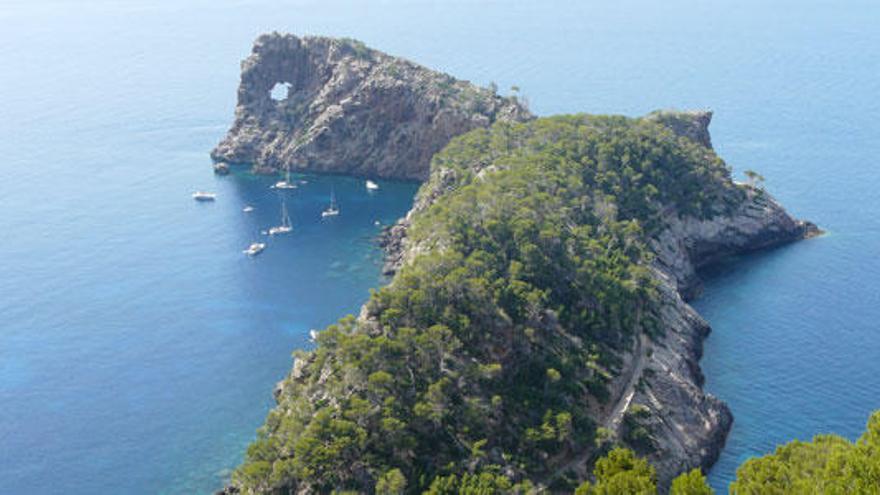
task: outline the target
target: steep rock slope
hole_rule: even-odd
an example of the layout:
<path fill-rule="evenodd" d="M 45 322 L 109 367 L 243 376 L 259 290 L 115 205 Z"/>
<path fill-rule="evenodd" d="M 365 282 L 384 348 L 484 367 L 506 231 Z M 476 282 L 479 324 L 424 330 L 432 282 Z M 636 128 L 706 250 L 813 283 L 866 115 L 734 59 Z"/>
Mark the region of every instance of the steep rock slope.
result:
<path fill-rule="evenodd" d="M 320 37 L 299 37 L 274 33 L 259 36 L 250 55 L 243 63 L 234 123 L 226 136 L 211 153 L 215 160 L 253 165 L 255 171 L 267 173 L 284 168 L 299 170 L 391 178 L 423 180 L 427 177 L 430 159 L 453 137 L 474 128 L 485 127 L 498 120 L 527 120 L 531 114 L 514 98 L 498 96 L 495 92 L 366 47 L 358 41 Z M 279 98 L 272 97 L 273 90 L 281 93 Z"/>

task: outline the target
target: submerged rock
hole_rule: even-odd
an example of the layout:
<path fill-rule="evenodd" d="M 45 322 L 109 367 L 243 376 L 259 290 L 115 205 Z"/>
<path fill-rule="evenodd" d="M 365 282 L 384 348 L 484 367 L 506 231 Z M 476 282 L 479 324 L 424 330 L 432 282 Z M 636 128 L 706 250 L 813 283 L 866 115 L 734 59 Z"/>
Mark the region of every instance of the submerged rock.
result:
<path fill-rule="evenodd" d="M 498 120 L 526 120 L 533 117 L 525 107 L 513 97 L 502 97 L 495 92 L 366 47 L 359 41 L 321 37 L 299 37 L 287 34 L 272 33 L 261 36 L 256 40 L 252 53 L 243 63 L 234 123 L 226 136 L 210 154 L 215 160 L 250 164 L 258 173 L 268 173 L 288 167 L 297 170 L 402 179 L 424 180 L 428 176 L 431 157 L 453 137 L 478 127 L 486 127 Z"/>

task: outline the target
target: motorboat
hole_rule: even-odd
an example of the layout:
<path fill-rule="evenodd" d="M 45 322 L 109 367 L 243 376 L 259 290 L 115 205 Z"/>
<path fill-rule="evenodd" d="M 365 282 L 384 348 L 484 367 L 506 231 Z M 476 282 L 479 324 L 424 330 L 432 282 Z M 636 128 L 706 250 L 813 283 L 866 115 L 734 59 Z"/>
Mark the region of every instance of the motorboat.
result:
<path fill-rule="evenodd" d="M 248 248 L 243 251 L 243 253 L 249 256 L 254 256 L 260 254 L 265 249 L 266 245 L 265 243 L 255 242 L 250 244 Z"/>
<path fill-rule="evenodd" d="M 247 205 L 241 210 L 245 213 L 249 213 L 254 211 L 254 207 L 250 205 Z"/>
<path fill-rule="evenodd" d="M 366 180 L 365 185 L 367 190 L 370 191 L 374 191 L 379 189 L 379 185 L 375 182 L 370 180 Z"/>
<path fill-rule="evenodd" d="M 192 198 L 197 201 L 203 201 L 201 202 L 210 201 L 214 201 L 216 198 L 216 194 L 214 193 L 202 191 L 197 191 L 192 194 Z"/>

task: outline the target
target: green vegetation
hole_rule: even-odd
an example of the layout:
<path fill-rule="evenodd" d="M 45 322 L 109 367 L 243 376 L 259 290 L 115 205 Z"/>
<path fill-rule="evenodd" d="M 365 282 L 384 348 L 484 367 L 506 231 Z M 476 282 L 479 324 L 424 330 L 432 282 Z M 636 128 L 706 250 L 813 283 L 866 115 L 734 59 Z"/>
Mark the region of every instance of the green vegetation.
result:
<path fill-rule="evenodd" d="M 645 460 L 636 456 L 630 449 L 616 448 L 597 461 L 593 473 L 595 481 L 584 482 L 574 491 L 574 495 L 657 495 L 656 478 L 654 468 Z M 695 469 L 674 479 L 670 488 L 670 495 L 711 495 L 713 492 L 707 483 L 705 478 L 699 469 Z"/>
<path fill-rule="evenodd" d="M 342 45 L 352 50 L 355 57 L 364 60 L 368 60 L 372 58 L 374 52 L 361 41 L 353 38 L 340 38 L 339 41 Z"/>
<path fill-rule="evenodd" d="M 730 495 L 806 495 L 810 494 L 873 495 L 880 493 L 880 410 L 870 417 L 865 433 L 854 443 L 835 435 L 819 435 L 810 442 L 794 441 L 776 449 L 775 453 L 746 461 L 737 471 L 737 479 L 730 486 Z M 618 448 L 597 461 L 593 472 L 595 481 L 584 483 L 574 491 L 576 495 L 625 495 L 634 494 L 653 495 L 657 493 L 653 468 L 644 460 L 637 457 L 632 451 Z M 674 478 L 670 488 L 670 495 L 709 495 L 713 492 L 698 468 Z"/>
<path fill-rule="evenodd" d="M 658 333 L 655 287 L 646 240 L 661 228 L 665 213 L 675 211 L 708 218 L 735 206 L 744 194 L 730 180 L 729 170 L 714 153 L 654 122 L 618 117 L 561 116 L 519 124 L 499 123 L 487 130 L 477 130 L 453 140 L 432 162 L 432 177 L 423 187 L 418 201 L 436 198 L 413 218 L 408 244 L 419 248 L 389 286 L 372 293 L 363 318 L 346 317 L 319 334 L 317 350 L 297 354 L 298 363 L 241 466 L 233 475 L 233 483 L 245 493 L 284 492 L 305 487 L 320 493 L 349 490 L 385 493 L 488 493 L 524 491 L 562 467 L 574 455 L 589 454 L 608 439 L 608 430 L 598 430 L 594 420 L 598 405 L 608 400 L 607 383 L 619 370 L 618 351 L 629 348 L 640 333 Z M 621 489 L 652 490 L 654 470 L 633 455 L 613 451 L 607 462 L 597 462 L 597 482 L 585 493 L 621 493 Z M 631 427 L 641 453 L 652 448 L 634 415 Z"/>
<path fill-rule="evenodd" d="M 715 492 L 709 487 L 705 477 L 699 469 L 695 469 L 682 474 L 673 480 L 670 489 L 670 495 L 711 495 Z"/>
<path fill-rule="evenodd" d="M 763 184 L 765 179 L 762 175 L 752 170 L 746 170 L 744 173 L 748 180 L 748 184 L 753 187 L 759 188 L 763 188 Z"/>
<path fill-rule="evenodd" d="M 837 494 L 880 494 L 880 411 L 876 411 L 869 419 L 866 430 L 860 438 L 854 443 L 836 435 L 818 435 L 810 442 L 795 441 L 777 448 L 773 454 L 748 460 L 737 471 L 737 478 L 730 488 L 730 493 L 740 495 L 765 494 L 803 494 L 814 493 Z"/>

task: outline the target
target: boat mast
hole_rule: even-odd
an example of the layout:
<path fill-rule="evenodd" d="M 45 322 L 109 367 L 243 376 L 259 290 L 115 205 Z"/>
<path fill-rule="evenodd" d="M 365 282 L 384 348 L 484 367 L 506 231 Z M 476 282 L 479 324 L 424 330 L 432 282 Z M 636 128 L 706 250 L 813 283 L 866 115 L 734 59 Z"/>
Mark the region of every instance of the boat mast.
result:
<path fill-rule="evenodd" d="M 290 221 L 288 213 L 286 207 L 286 201 L 282 199 L 282 226 L 287 227 L 291 226 L 290 225 Z"/>

